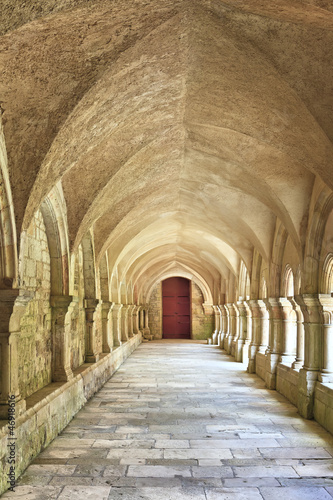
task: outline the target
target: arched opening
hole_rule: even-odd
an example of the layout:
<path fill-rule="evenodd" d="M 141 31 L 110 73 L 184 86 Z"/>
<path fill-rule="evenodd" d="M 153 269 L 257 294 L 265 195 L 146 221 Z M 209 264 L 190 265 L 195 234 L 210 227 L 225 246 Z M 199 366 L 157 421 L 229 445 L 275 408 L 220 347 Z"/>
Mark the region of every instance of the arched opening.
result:
<path fill-rule="evenodd" d="M 190 282 L 188 279 L 180 277 L 172 277 L 162 281 L 162 294 L 163 328 L 163 338 L 170 339 L 191 339 L 191 309 L 190 286 Z"/>

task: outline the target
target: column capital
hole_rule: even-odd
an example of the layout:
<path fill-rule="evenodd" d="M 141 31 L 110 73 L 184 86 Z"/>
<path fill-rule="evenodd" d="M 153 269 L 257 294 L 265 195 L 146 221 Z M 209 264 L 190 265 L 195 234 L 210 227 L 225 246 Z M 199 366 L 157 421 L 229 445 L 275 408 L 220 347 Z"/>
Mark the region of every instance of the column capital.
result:
<path fill-rule="evenodd" d="M 209 314 L 209 313 L 214 311 L 213 305 L 208 303 L 203 303 L 202 306 L 205 314 Z"/>
<path fill-rule="evenodd" d="M 112 304 L 112 311 L 116 312 L 120 311 L 123 306 L 123 304 L 113 303 Z"/>
<path fill-rule="evenodd" d="M 62 309 L 68 308 L 73 299 L 73 296 L 69 295 L 65 295 L 55 296 L 54 295 L 50 297 L 50 303 L 51 307 L 56 308 L 64 308 Z"/>
<path fill-rule="evenodd" d="M 87 309 L 96 309 L 97 305 L 99 304 L 99 300 L 97 299 L 91 298 L 88 298 L 84 299 L 84 308 Z"/>

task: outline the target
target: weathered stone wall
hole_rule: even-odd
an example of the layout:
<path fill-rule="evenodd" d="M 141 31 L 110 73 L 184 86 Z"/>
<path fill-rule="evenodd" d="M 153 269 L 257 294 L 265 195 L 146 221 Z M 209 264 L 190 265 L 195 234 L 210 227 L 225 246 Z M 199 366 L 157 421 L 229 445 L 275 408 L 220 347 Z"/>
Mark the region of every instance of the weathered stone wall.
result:
<path fill-rule="evenodd" d="M 162 339 L 162 282 L 159 282 L 154 288 L 151 295 L 149 304 L 149 308 L 148 317 L 150 330 L 155 339 Z"/>
<path fill-rule="evenodd" d="M 210 337 L 214 329 L 214 314 L 205 314 L 203 307 L 204 299 L 199 287 L 191 281 L 191 313 L 192 319 L 191 338 L 199 340 Z M 155 339 L 160 339 L 163 337 L 162 318 L 162 285 L 160 281 L 154 288 L 151 295 L 149 305 L 149 325 L 151 333 L 153 334 Z"/>
<path fill-rule="evenodd" d="M 21 331 L 19 339 L 19 383 L 21 395 L 27 397 L 51 382 L 51 311 L 49 302 L 51 285 L 50 278 L 50 259 L 44 223 L 39 210 L 32 221 L 28 230 L 25 243 L 21 284 L 22 292 L 32 293 L 32 298 L 21 321 Z"/>
<path fill-rule="evenodd" d="M 200 289 L 192 280 L 191 283 L 192 310 L 192 338 L 197 340 L 202 339 L 206 339 L 211 336 L 214 329 L 214 316 L 213 312 L 210 314 L 205 314 L 204 307 L 203 309 L 204 298 Z"/>

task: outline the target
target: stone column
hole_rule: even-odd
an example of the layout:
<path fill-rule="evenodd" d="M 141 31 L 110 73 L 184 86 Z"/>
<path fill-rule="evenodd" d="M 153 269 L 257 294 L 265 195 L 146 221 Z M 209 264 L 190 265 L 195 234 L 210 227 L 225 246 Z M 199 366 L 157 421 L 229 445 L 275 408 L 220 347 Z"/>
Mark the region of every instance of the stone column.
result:
<path fill-rule="evenodd" d="M 143 335 L 146 336 L 146 335 L 149 336 L 150 334 L 149 321 L 148 313 L 149 307 L 145 307 L 144 310 L 144 318 L 143 316 L 144 322 Z"/>
<path fill-rule="evenodd" d="M 138 334 L 140 333 L 139 322 L 140 306 L 136 305 L 133 311 L 133 328 L 134 334 Z"/>
<path fill-rule="evenodd" d="M 249 358 L 247 371 L 250 373 L 256 373 L 256 355 L 258 351 L 260 343 L 260 338 L 261 318 L 259 300 L 250 300 L 247 302 L 251 313 L 252 319 L 252 330 L 251 341 L 249 345 L 248 356 Z"/>
<path fill-rule="evenodd" d="M 113 336 L 113 343 L 114 347 L 118 347 L 122 344 L 121 337 L 121 325 L 120 327 L 121 319 L 121 312 L 122 304 L 119 304 L 113 303 L 112 310 L 112 314 Z"/>
<path fill-rule="evenodd" d="M 122 306 L 121 311 L 121 339 L 122 343 L 124 343 L 128 341 L 128 318 L 129 306 L 126 304 Z"/>
<path fill-rule="evenodd" d="M 222 316 L 220 308 L 220 306 L 217 306 L 218 310 L 219 318 L 219 330 L 217 334 L 217 344 L 220 348 L 221 346 L 222 328 Z"/>
<path fill-rule="evenodd" d="M 226 352 L 227 352 L 228 349 L 229 337 L 231 334 L 231 325 L 229 309 L 225 303 L 224 308 L 226 314 L 226 318 L 225 322 L 226 326 L 224 338 L 223 347 Z"/>
<path fill-rule="evenodd" d="M 111 338 L 110 317 L 110 311 L 112 306 L 111 302 L 103 300 L 101 304 L 101 310 L 102 332 L 102 353 L 108 353 L 112 352 L 113 343 Z"/>
<path fill-rule="evenodd" d="M 277 367 L 281 357 L 282 345 L 282 329 L 283 325 L 282 321 L 283 319 L 281 303 L 279 298 L 269 298 L 267 302 L 266 302 L 268 306 L 270 315 L 270 326 L 269 345 L 266 354 L 266 386 L 270 389 L 276 389 L 276 379 Z"/>
<path fill-rule="evenodd" d="M 58 382 L 62 381 L 65 382 L 73 378 L 73 374 L 71 369 L 70 354 L 70 341 L 68 331 L 65 326 L 65 320 L 68 309 L 72 301 L 73 297 L 68 295 L 61 295 L 59 296 L 51 296 L 50 299 L 51 310 L 52 346 L 52 382 Z"/>
<path fill-rule="evenodd" d="M 251 309 L 248 302 L 244 301 L 244 305 L 246 312 L 246 323 L 245 338 L 244 343 L 242 349 L 242 362 L 248 365 L 249 359 L 249 347 L 251 343 L 252 335 L 252 314 Z"/>
<path fill-rule="evenodd" d="M 292 365 L 292 368 L 298 370 L 303 367 L 304 361 L 304 320 L 302 311 L 300 307 L 294 299 L 294 307 L 296 312 L 297 318 L 297 341 L 296 354 L 296 358 Z"/>
<path fill-rule="evenodd" d="M 20 331 L 20 322 L 28 304 L 32 297 L 32 295 L 18 297 L 19 290 L 10 289 L 6 290 L 0 290 L 0 364 L 1 368 L 0 385 L 0 420 L 8 420 L 8 397 L 11 396 L 16 404 L 16 417 L 26 410 L 26 401 L 20 396 L 18 377 L 18 370 L 19 366 L 18 361 L 19 354 L 18 349 L 18 342 Z"/>
<path fill-rule="evenodd" d="M 331 295 L 325 294 L 319 294 L 319 300 L 323 309 L 323 317 L 324 321 L 323 328 L 322 356 L 322 364 L 321 372 L 318 378 L 320 382 L 325 383 L 333 383 L 333 299 Z"/>
<path fill-rule="evenodd" d="M 88 363 L 96 363 L 99 359 L 99 354 L 97 350 L 94 333 L 94 322 L 93 317 L 99 300 L 93 299 L 84 299 L 84 304 L 86 321 L 85 325 L 86 331 L 85 339 L 86 337 L 86 348 L 85 361 Z"/>
<path fill-rule="evenodd" d="M 233 341 L 236 334 L 236 316 L 235 309 L 233 305 L 233 303 L 228 303 L 227 306 L 229 314 L 229 334 L 227 340 L 227 348 L 226 350 L 228 354 L 231 354 L 232 345 L 232 341 Z"/>
<path fill-rule="evenodd" d="M 282 335 L 281 350 L 280 363 L 286 364 L 290 366 L 295 360 L 296 353 L 297 331 L 297 326 L 296 322 L 291 319 L 291 314 L 294 309 L 292 301 L 286 298 L 281 297 L 279 300 L 281 306 L 282 314 Z"/>
<path fill-rule="evenodd" d="M 305 418 L 309 419 L 313 418 L 314 399 L 314 393 L 321 365 L 322 351 L 323 317 L 322 305 L 317 294 L 303 294 L 305 295 L 294 297 L 302 310 L 304 318 L 305 347 L 304 352 L 304 364 L 299 373 L 299 383 L 298 406 L 299 413 Z"/>
<path fill-rule="evenodd" d="M 243 347 L 245 343 L 247 332 L 247 311 L 245 305 L 243 301 L 237 302 L 238 316 L 238 336 L 236 340 L 235 349 L 235 360 L 239 362 L 243 362 Z"/>
<path fill-rule="evenodd" d="M 240 326 L 239 321 L 239 310 L 237 304 L 233 303 L 234 315 L 234 334 L 231 341 L 231 345 L 230 354 L 234 357 L 236 358 L 236 347 L 239 337 L 239 330 Z"/>
<path fill-rule="evenodd" d="M 213 305 L 214 316 L 215 324 L 215 329 L 213 333 L 212 334 L 212 344 L 217 345 L 218 345 L 218 336 L 220 328 L 220 313 L 219 309 L 217 305 Z"/>
<path fill-rule="evenodd" d="M 130 338 L 134 336 L 134 322 L 133 313 L 136 306 L 131 304 L 130 306 L 129 304 L 128 315 L 128 337 Z"/>
<path fill-rule="evenodd" d="M 258 300 L 258 302 L 260 313 L 260 326 L 259 341 L 259 345 L 258 352 L 265 354 L 268 348 L 269 342 L 269 335 L 270 329 L 269 318 L 269 314 L 267 306 L 267 302 L 264 300 Z"/>
<path fill-rule="evenodd" d="M 224 340 L 227 332 L 228 326 L 228 321 L 226 311 L 224 305 L 220 305 L 219 307 L 220 311 L 220 327 L 219 344 L 218 344 L 221 349 L 224 349 Z"/>

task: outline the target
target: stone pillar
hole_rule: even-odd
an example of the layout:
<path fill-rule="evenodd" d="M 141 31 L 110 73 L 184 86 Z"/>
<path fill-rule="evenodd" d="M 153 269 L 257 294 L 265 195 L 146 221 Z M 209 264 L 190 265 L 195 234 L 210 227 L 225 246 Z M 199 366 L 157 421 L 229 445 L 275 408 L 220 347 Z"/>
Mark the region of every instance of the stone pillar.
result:
<path fill-rule="evenodd" d="M 245 338 L 244 343 L 242 347 L 242 362 L 248 365 L 249 359 L 249 347 L 251 343 L 252 335 L 252 314 L 251 309 L 248 302 L 244 301 L 244 305 L 246 312 L 246 321 Z"/>
<path fill-rule="evenodd" d="M 231 354 L 231 350 L 232 342 L 233 341 L 236 334 L 236 316 L 235 309 L 233 305 L 233 303 L 230 303 L 226 305 L 229 313 L 229 334 L 227 338 L 227 346 L 226 350 L 228 354 Z"/>
<path fill-rule="evenodd" d="M 227 352 L 228 349 L 229 337 L 231 334 L 231 329 L 230 331 L 231 325 L 229 309 L 225 303 L 224 308 L 226 314 L 226 318 L 225 322 L 226 326 L 224 338 L 223 347 L 226 352 Z"/>
<path fill-rule="evenodd" d="M 240 328 L 239 319 L 239 311 L 238 306 L 234 303 L 233 302 L 234 316 L 234 334 L 231 341 L 231 345 L 230 354 L 234 357 L 236 358 L 236 347 L 239 337 L 239 326 Z"/>
<path fill-rule="evenodd" d="M 219 309 L 217 305 L 213 305 L 215 324 L 215 329 L 213 333 L 212 334 L 212 344 L 217 345 L 218 345 L 218 336 L 220 329 L 220 313 Z"/>
<path fill-rule="evenodd" d="M 111 302 L 103 300 L 101 304 L 101 310 L 102 332 L 102 353 L 108 353 L 112 352 L 113 343 L 112 341 L 111 334 L 110 321 L 111 323 L 110 316 L 110 311 L 112 306 Z"/>
<path fill-rule="evenodd" d="M 86 346 L 85 361 L 88 363 L 96 363 L 99 359 L 99 353 L 97 352 L 97 348 L 95 340 L 94 331 L 94 322 L 93 317 L 99 300 L 93 299 L 85 299 L 84 302 L 85 313 L 86 321 L 85 325 L 86 331 Z"/>
<path fill-rule="evenodd" d="M 295 297 L 295 299 L 302 309 L 304 320 L 305 346 L 304 353 L 304 364 L 299 373 L 299 382 L 298 409 L 301 416 L 309 419 L 313 419 L 314 397 L 314 393 L 321 365 L 322 351 L 323 317 L 322 307 L 318 295 L 314 294 L 303 294 L 305 295 Z"/>
<path fill-rule="evenodd" d="M 290 366 L 295 360 L 296 353 L 297 331 L 297 326 L 296 322 L 292 320 L 291 316 L 294 306 L 292 300 L 285 298 L 280 298 L 279 301 L 281 306 L 283 319 L 282 324 L 282 335 L 281 350 L 280 363 L 286 364 Z"/>
<path fill-rule="evenodd" d="M 260 313 L 260 324 L 259 341 L 259 345 L 258 352 L 265 354 L 268 348 L 269 342 L 269 335 L 270 329 L 269 318 L 269 314 L 267 306 L 267 302 L 264 300 L 258 300 L 259 309 Z"/>
<path fill-rule="evenodd" d="M 319 294 L 319 300 L 323 309 L 323 317 L 324 321 L 323 328 L 322 356 L 321 372 L 318 378 L 320 382 L 325 383 L 333 383 L 333 298 L 329 295 Z"/>
<path fill-rule="evenodd" d="M 139 322 L 140 306 L 136 305 L 133 311 L 133 328 L 134 334 L 138 334 L 140 333 Z"/>
<path fill-rule="evenodd" d="M 296 358 L 292 365 L 292 368 L 298 370 L 303 367 L 304 361 L 304 320 L 302 311 L 300 307 L 295 300 L 294 305 L 297 317 L 297 341 L 296 354 Z"/>
<path fill-rule="evenodd" d="M 133 313 L 136 306 L 131 304 L 130 306 L 129 304 L 128 315 L 128 337 L 131 338 L 134 336 L 134 322 Z"/>
<path fill-rule="evenodd" d="M 220 306 L 216 306 L 218 307 L 219 317 L 219 330 L 217 336 L 217 344 L 221 349 L 221 338 L 223 338 L 223 332 L 222 319 L 222 315 Z"/>
<path fill-rule="evenodd" d="M 238 316 L 237 320 L 238 322 L 238 335 L 236 340 L 235 349 L 235 360 L 239 362 L 243 362 L 243 347 L 245 343 L 247 332 L 247 310 L 243 301 L 237 302 Z"/>
<path fill-rule="evenodd" d="M 129 306 L 126 304 L 122 306 L 121 311 L 121 339 L 122 343 L 124 343 L 128 341 L 128 318 Z"/>
<path fill-rule="evenodd" d="M 144 309 L 144 313 L 143 318 L 144 322 L 143 335 L 146 336 L 150 336 L 150 330 L 148 320 L 149 320 L 148 313 L 149 307 L 145 307 Z"/>
<path fill-rule="evenodd" d="M 26 401 L 20 396 L 18 377 L 18 359 L 19 355 L 18 348 L 18 340 L 20 332 L 20 322 L 28 304 L 32 297 L 32 295 L 18 297 L 19 290 L 9 289 L 7 290 L 0 290 L 0 365 L 1 369 L 0 384 L 0 420 L 8 420 L 8 396 L 12 397 L 11 401 L 15 401 L 16 405 L 16 417 L 26 410 Z"/>
<path fill-rule="evenodd" d="M 71 369 L 70 356 L 70 341 L 68 331 L 65 326 L 65 320 L 68 309 L 74 297 L 66 295 L 61 295 L 59 296 L 51 296 L 50 299 L 51 310 L 52 346 L 52 382 L 58 382 L 62 381 L 65 382 L 73 378 L 73 374 Z"/>
<path fill-rule="evenodd" d="M 281 357 L 282 345 L 282 329 L 283 325 L 282 321 L 283 319 L 281 303 L 279 298 L 269 298 L 267 302 L 266 302 L 268 306 L 270 315 L 270 324 L 269 345 L 266 354 L 266 386 L 270 389 L 276 389 L 276 379 L 277 367 Z"/>
<path fill-rule="evenodd" d="M 249 345 L 248 356 L 249 357 L 248 362 L 248 366 L 247 371 L 250 373 L 256 373 L 256 355 L 258 351 L 260 343 L 260 338 L 261 318 L 259 300 L 249 300 L 247 303 L 251 313 L 252 321 L 252 328 L 251 341 Z"/>
<path fill-rule="evenodd" d="M 224 305 L 220 305 L 219 307 L 220 311 L 220 329 L 219 344 L 218 344 L 221 349 L 224 349 L 224 340 L 227 333 L 228 325 L 228 320 L 226 311 Z"/>
<path fill-rule="evenodd" d="M 139 315 L 139 329 L 143 334 L 144 326 L 144 310 L 143 306 L 140 306 Z"/>
<path fill-rule="evenodd" d="M 112 315 L 113 337 L 113 343 L 114 347 L 118 347 L 122 344 L 121 337 L 121 325 L 120 327 L 121 319 L 121 312 L 122 304 L 119 304 L 113 303 L 112 310 Z"/>

